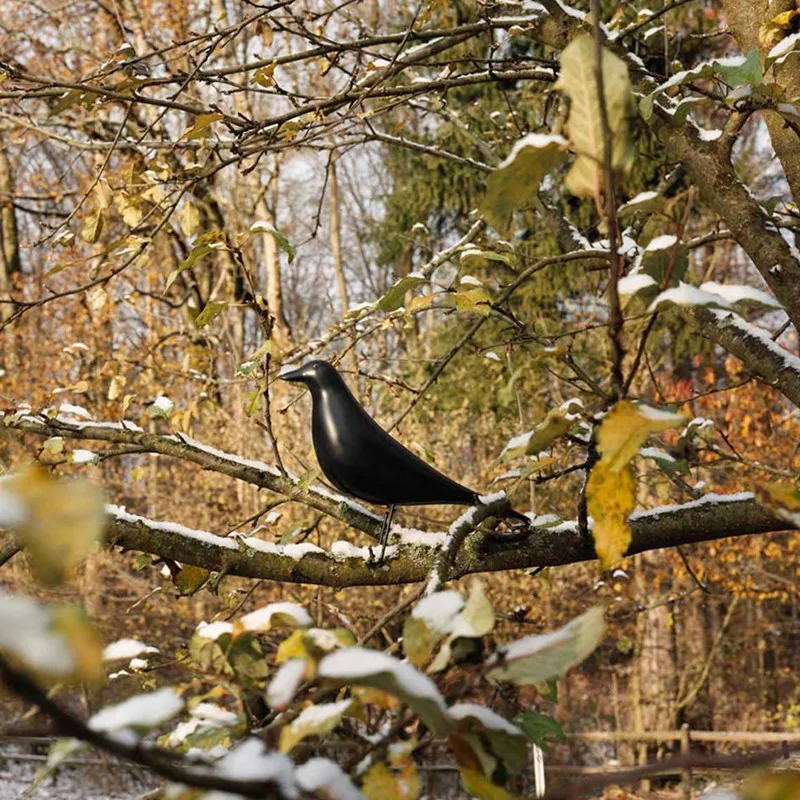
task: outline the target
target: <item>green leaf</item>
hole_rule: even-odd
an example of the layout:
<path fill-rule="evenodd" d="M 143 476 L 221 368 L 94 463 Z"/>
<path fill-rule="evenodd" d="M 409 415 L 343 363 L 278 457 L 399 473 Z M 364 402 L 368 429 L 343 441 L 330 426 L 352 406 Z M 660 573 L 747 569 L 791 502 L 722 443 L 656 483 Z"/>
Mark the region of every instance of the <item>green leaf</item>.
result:
<path fill-rule="evenodd" d="M 536 711 L 527 711 L 515 719 L 515 723 L 525 734 L 530 742 L 549 754 L 554 740 L 558 742 L 565 742 L 567 737 L 558 721 L 551 717 Z"/>
<path fill-rule="evenodd" d="M 535 455 L 548 448 L 558 439 L 567 434 L 572 427 L 579 421 L 582 404 L 579 400 L 572 399 L 567 401 L 557 408 L 549 411 L 545 418 L 530 431 L 513 438 L 507 443 L 498 460 L 500 462 L 507 461 L 522 455 Z"/>
<path fill-rule="evenodd" d="M 173 580 L 176 587 L 182 595 L 191 595 L 196 593 L 206 582 L 210 575 L 209 571 L 200 567 L 191 565 L 184 565 L 178 574 Z"/>
<path fill-rule="evenodd" d="M 603 188 L 603 169 L 605 148 L 595 70 L 596 57 L 594 40 L 589 35 L 581 35 L 572 40 L 560 56 L 561 74 L 555 86 L 569 95 L 571 104 L 567 126 L 572 147 L 578 155 L 566 178 L 565 187 L 578 197 L 596 197 Z M 626 63 L 603 47 L 602 66 L 606 113 L 611 134 L 612 151 L 611 155 L 612 167 L 616 170 L 626 170 L 630 163 L 632 153 L 628 128 L 628 119 L 633 103 L 633 93 Z"/>
<path fill-rule="evenodd" d="M 596 648 L 604 635 L 604 608 L 594 607 L 565 626 L 551 633 L 523 638 L 500 647 L 487 662 L 489 679 L 498 682 L 511 682 L 519 686 L 532 685 L 559 676 L 588 657 Z"/>
<path fill-rule="evenodd" d="M 264 220 L 259 220 L 252 224 L 249 230 L 250 234 L 257 233 L 264 233 L 270 235 L 274 238 L 280 249 L 284 250 L 287 255 L 289 263 L 293 262 L 295 256 L 295 252 L 287 237 L 282 233 L 276 229 L 272 223 Z"/>
<path fill-rule="evenodd" d="M 196 244 L 194 248 L 190 251 L 189 255 L 184 261 L 180 263 L 176 269 L 169 274 L 164 291 L 168 291 L 181 272 L 192 267 L 196 263 L 214 249 L 210 244 L 206 243 Z"/>
<path fill-rule="evenodd" d="M 406 293 L 417 286 L 428 283 L 427 279 L 420 274 L 410 273 L 397 281 L 379 301 L 378 305 L 384 312 L 389 313 L 396 310 L 402 306 L 404 302 Z"/>
<path fill-rule="evenodd" d="M 524 137 L 515 144 L 507 158 L 492 172 L 487 181 L 487 190 L 480 209 L 492 226 L 499 231 L 507 231 L 514 211 L 532 202 L 537 195 L 540 183 L 545 176 L 556 169 L 566 159 L 568 142 L 562 136 L 533 133 Z"/>
<path fill-rule="evenodd" d="M 268 676 L 268 666 L 260 645 L 253 634 L 246 633 L 233 638 L 227 654 L 227 659 L 237 680 L 245 686 L 262 686 Z"/>
<path fill-rule="evenodd" d="M 214 320 L 229 304 L 225 301 L 212 301 L 208 302 L 202 310 L 194 319 L 194 323 L 197 328 L 204 327 Z"/>

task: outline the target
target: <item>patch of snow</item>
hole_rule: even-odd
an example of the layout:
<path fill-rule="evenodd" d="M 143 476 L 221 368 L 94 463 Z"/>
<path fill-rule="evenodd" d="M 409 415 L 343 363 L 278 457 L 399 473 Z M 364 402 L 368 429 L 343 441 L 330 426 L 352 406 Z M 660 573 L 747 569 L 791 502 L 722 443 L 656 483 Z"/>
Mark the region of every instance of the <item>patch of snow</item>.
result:
<path fill-rule="evenodd" d="M 489 351 L 484 354 L 484 356 L 486 359 L 502 363 L 502 359 L 493 351 Z"/>
<path fill-rule="evenodd" d="M 242 616 L 240 620 L 246 631 L 263 631 L 269 629 L 274 615 L 280 615 L 286 617 L 290 617 L 297 626 L 306 627 L 312 625 L 313 621 L 306 609 L 299 605 L 289 602 L 275 602 Z"/>
<path fill-rule="evenodd" d="M 74 449 L 68 455 L 68 461 L 74 464 L 81 464 L 96 463 L 100 460 L 98 454 L 86 449 Z"/>
<path fill-rule="evenodd" d="M 385 653 L 357 647 L 350 647 L 327 655 L 318 663 L 318 677 L 358 684 L 360 678 L 370 678 L 378 674 L 387 673 L 391 674 L 399 688 L 408 695 L 429 700 L 436 704 L 446 714 L 445 702 L 436 685 L 432 680 L 408 663 L 399 660 Z"/>
<path fill-rule="evenodd" d="M 50 608 L 23 597 L 10 594 L 0 589 L 0 650 L 13 655 L 31 670 L 40 671 L 49 675 L 66 677 L 76 669 L 77 663 L 72 650 L 66 637 L 54 629 L 53 613 Z"/>
<path fill-rule="evenodd" d="M 105 732 L 134 727 L 155 727 L 179 713 L 184 706 L 184 702 L 172 688 L 163 688 L 151 693 L 136 695 L 118 704 L 105 707 L 91 717 L 87 724 L 92 730 Z"/>
<path fill-rule="evenodd" d="M 67 403 L 61 403 L 58 409 L 59 414 L 62 415 L 73 416 L 87 420 L 91 420 L 92 416 L 88 410 L 80 406 Z"/>
<path fill-rule="evenodd" d="M 202 638 L 214 640 L 225 634 L 233 634 L 233 624 L 226 621 L 219 621 L 208 623 L 201 621 L 196 628 L 195 634 Z"/>
<path fill-rule="evenodd" d="M 301 789 L 306 792 L 319 795 L 329 800 L 364 800 L 364 795 L 352 782 L 348 775 L 335 763 L 327 758 L 316 757 L 310 759 L 295 769 L 295 777 Z"/>
<path fill-rule="evenodd" d="M 653 447 L 644 447 L 639 449 L 639 456 L 646 457 L 664 461 L 675 462 L 675 458 L 668 453 L 660 449 Z"/>
<path fill-rule="evenodd" d="M 677 236 L 669 234 L 656 236 L 649 242 L 645 248 L 645 252 L 653 252 L 668 249 L 674 246 L 678 241 Z"/>
<path fill-rule="evenodd" d="M 143 654 L 152 653 L 158 653 L 159 649 L 155 647 L 146 645 L 134 639 L 128 638 L 124 638 L 111 643 L 104 648 L 102 656 L 104 661 L 110 661 L 134 658 Z"/>
<path fill-rule="evenodd" d="M 273 677 L 267 687 L 266 694 L 267 703 L 273 710 L 282 710 L 288 706 L 305 676 L 306 662 L 303 658 L 292 658 L 283 663 Z"/>
<path fill-rule="evenodd" d="M 444 544 L 447 534 L 440 532 L 431 532 L 405 528 L 393 525 L 390 533 L 402 544 L 407 545 L 419 545 L 436 548 L 440 547 Z"/>
<path fill-rule="evenodd" d="M 782 305 L 773 297 L 767 293 L 756 288 L 744 285 L 723 284 L 711 281 L 701 284 L 700 290 L 710 292 L 721 297 L 730 304 L 734 304 L 740 301 L 753 301 L 772 308 L 783 309 Z"/>
<path fill-rule="evenodd" d="M 755 495 L 751 492 L 740 492 L 725 495 L 710 493 L 696 500 L 687 502 L 679 505 L 673 504 L 666 505 L 651 509 L 634 511 L 629 517 L 629 521 L 651 518 L 657 518 L 665 514 L 686 510 L 740 503 L 755 500 Z"/>
<path fill-rule="evenodd" d="M 679 286 L 664 290 L 654 299 L 648 308 L 648 312 L 654 311 L 662 304 L 669 302 L 682 306 L 713 306 L 729 308 L 729 303 L 723 298 L 718 295 L 697 288 L 679 281 Z"/>
<path fill-rule="evenodd" d="M 106 503 L 105 510 L 107 514 L 122 521 L 134 524 L 141 524 L 155 531 L 161 531 L 175 534 L 202 542 L 208 545 L 235 550 L 238 546 L 234 539 L 221 537 L 206 531 L 191 529 L 177 523 L 165 521 L 156 521 L 137 515 L 129 513 L 122 507 Z"/>
<path fill-rule="evenodd" d="M 473 276 L 469 275 L 465 275 L 460 278 L 460 284 L 466 285 L 481 286 L 483 285 L 481 281 Z"/>
<path fill-rule="evenodd" d="M 242 458 L 236 455 L 221 450 L 212 446 L 199 441 L 186 434 L 180 434 L 180 440 L 191 447 L 209 454 L 227 462 L 251 468 L 277 476 L 281 475 L 280 471 L 275 467 L 262 461 Z"/>
<path fill-rule="evenodd" d="M 221 758 L 215 765 L 215 772 L 219 775 L 236 780 L 274 782 L 277 786 L 282 797 L 292 800 L 299 797 L 299 791 L 294 776 L 294 762 L 284 754 L 267 752 L 263 742 L 259 739 L 251 737 L 246 739 Z M 228 793 L 212 792 L 206 795 L 207 799 L 221 800 L 232 796 Z"/>
<path fill-rule="evenodd" d="M 465 606 L 465 598 L 457 591 L 451 590 L 432 593 L 417 603 L 412 612 L 410 617 L 422 620 L 429 629 L 445 634 L 452 632 L 455 619 Z"/>
<path fill-rule="evenodd" d="M 642 272 L 632 273 L 618 280 L 618 293 L 623 296 L 632 296 L 643 289 L 656 285 L 656 281 L 648 274 Z"/>
<path fill-rule="evenodd" d="M 174 407 L 173 401 L 164 395 L 158 395 L 152 403 L 152 406 L 165 414 L 170 414 Z"/>
<path fill-rule="evenodd" d="M 532 147 L 536 149 L 542 149 L 551 145 L 556 145 L 564 148 L 568 147 L 568 141 L 563 137 L 556 134 L 551 134 L 529 133 L 517 141 L 512 148 L 508 156 L 499 165 L 498 169 L 503 169 L 513 164 L 515 160 L 524 148 L 528 147 Z"/>
<path fill-rule="evenodd" d="M 782 361 L 785 368 L 800 374 L 800 358 L 786 350 L 779 344 L 773 340 L 768 332 L 749 323 L 733 312 L 725 312 L 712 309 L 712 313 L 716 318 L 719 324 L 728 327 L 732 327 L 746 336 L 757 339 L 762 346 L 769 350 L 771 354 Z"/>
<path fill-rule="evenodd" d="M 772 47 L 767 56 L 768 59 L 779 59 L 779 63 L 781 63 L 780 59 L 785 58 L 800 42 L 800 33 L 794 33 L 780 40 L 777 44 Z"/>
<path fill-rule="evenodd" d="M 472 718 L 479 720 L 483 727 L 488 730 L 493 730 L 515 736 L 524 736 L 523 732 L 516 726 L 487 707 L 474 703 L 460 703 L 451 706 L 448 713 L 452 719 L 457 720 Z"/>
<path fill-rule="evenodd" d="M 241 539 L 242 543 L 251 549 L 272 555 L 284 556 L 294 560 L 299 561 L 307 555 L 314 553 L 325 554 L 324 550 L 316 545 L 307 542 L 295 544 L 280 545 L 262 540 L 255 537 L 246 537 Z"/>

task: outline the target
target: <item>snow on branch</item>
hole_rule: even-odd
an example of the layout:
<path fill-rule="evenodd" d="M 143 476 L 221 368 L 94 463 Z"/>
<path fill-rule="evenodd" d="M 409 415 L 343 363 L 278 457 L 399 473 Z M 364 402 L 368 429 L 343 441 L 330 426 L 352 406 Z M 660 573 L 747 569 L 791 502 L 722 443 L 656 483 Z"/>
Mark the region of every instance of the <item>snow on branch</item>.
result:
<path fill-rule="evenodd" d="M 0 413 L 0 425 L 44 437 L 60 436 L 72 439 L 102 441 L 118 444 L 136 445 L 141 451 L 170 456 L 194 463 L 205 469 L 217 472 L 283 495 L 340 520 L 352 527 L 377 538 L 380 528 L 380 518 L 356 502 L 336 494 L 321 486 L 312 486 L 307 489 L 301 488 L 299 480 L 290 473 L 282 473 L 276 467 L 260 461 L 243 458 L 198 441 L 185 434 L 157 434 L 145 432 L 133 422 L 101 422 L 78 420 L 64 414 L 52 418 L 44 413 L 36 415 L 29 413 Z"/>
<path fill-rule="evenodd" d="M 108 543 L 212 570 L 245 577 L 339 587 L 362 585 L 385 585 L 421 582 L 428 579 L 441 553 L 437 546 L 402 542 L 387 549 L 387 560 L 379 567 L 376 562 L 377 547 L 368 549 L 369 561 L 361 548 L 324 550 L 312 545 L 304 552 L 250 538 L 238 539 L 189 529 L 177 524 L 146 519 L 111 507 L 106 537 Z M 793 526 L 758 504 L 750 492 L 732 495 L 710 495 L 690 503 L 634 512 L 630 519 L 633 536 L 629 554 L 715 539 L 785 530 Z M 532 526 L 529 533 L 500 534 L 480 529 L 469 534 L 461 545 L 447 577 L 451 579 L 474 573 L 563 565 L 596 558 L 592 541 L 581 534 L 577 522 L 566 522 L 554 527 Z M 491 507 L 481 506 L 473 510 L 471 523 L 475 526 L 492 514 Z M 432 545 L 441 545 L 441 534 L 431 534 Z"/>
<path fill-rule="evenodd" d="M 701 307 L 683 307 L 680 311 L 684 318 L 696 326 L 704 336 L 717 344 L 740 360 L 752 374 L 779 391 L 796 406 L 800 408 L 800 359 L 775 342 L 767 332 L 747 322 L 735 312 Z"/>

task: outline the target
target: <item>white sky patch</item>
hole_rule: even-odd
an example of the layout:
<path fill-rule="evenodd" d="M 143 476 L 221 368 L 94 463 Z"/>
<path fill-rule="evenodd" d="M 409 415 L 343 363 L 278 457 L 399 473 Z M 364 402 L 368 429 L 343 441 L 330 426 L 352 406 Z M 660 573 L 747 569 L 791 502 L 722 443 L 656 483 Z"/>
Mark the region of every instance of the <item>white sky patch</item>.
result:
<path fill-rule="evenodd" d="M 76 668 L 77 664 L 67 640 L 62 634 L 53 631 L 53 617 L 51 609 L 26 598 L 9 594 L 0 589 L 0 650 L 12 654 L 21 660 L 28 668 L 54 676 L 67 676 Z"/>
<path fill-rule="evenodd" d="M 102 656 L 104 661 L 110 661 L 134 658 L 143 654 L 158 653 L 158 648 L 146 645 L 139 641 L 131 638 L 124 638 L 111 643 L 104 648 Z"/>
<path fill-rule="evenodd" d="M 276 602 L 251 612 L 241 617 L 240 621 L 246 630 L 251 631 L 267 630 L 271 626 L 273 616 L 278 615 L 289 618 L 296 626 L 306 627 L 312 625 L 313 621 L 307 610 L 301 606 L 290 602 Z"/>
<path fill-rule="evenodd" d="M 741 301 L 753 301 L 772 308 L 783 309 L 782 305 L 772 296 L 766 292 L 747 285 L 723 284 L 711 281 L 701 284 L 700 290 L 710 292 L 719 296 L 731 304 Z"/>
<path fill-rule="evenodd" d="M 364 796 L 361 792 L 352 782 L 348 775 L 334 762 L 325 758 L 317 757 L 310 759 L 295 769 L 295 777 L 300 787 L 304 792 L 313 793 L 318 792 L 328 800 L 364 800 Z"/>
<path fill-rule="evenodd" d="M 112 731 L 132 727 L 151 728 L 159 725 L 174 716 L 182 710 L 184 702 L 172 688 L 163 688 L 151 693 L 136 695 L 118 704 L 105 707 L 89 719 L 88 726 L 94 731 Z"/>
<path fill-rule="evenodd" d="M 290 703 L 302 681 L 305 675 L 306 663 L 305 659 L 299 658 L 292 658 L 282 664 L 268 685 L 266 692 L 266 699 L 271 709 L 282 710 Z"/>
<path fill-rule="evenodd" d="M 662 304 L 670 302 L 676 305 L 685 306 L 713 306 L 729 308 L 729 303 L 723 298 L 716 294 L 702 290 L 680 281 L 678 287 L 673 287 L 662 292 L 654 299 L 648 308 L 649 313 L 659 308 Z"/>

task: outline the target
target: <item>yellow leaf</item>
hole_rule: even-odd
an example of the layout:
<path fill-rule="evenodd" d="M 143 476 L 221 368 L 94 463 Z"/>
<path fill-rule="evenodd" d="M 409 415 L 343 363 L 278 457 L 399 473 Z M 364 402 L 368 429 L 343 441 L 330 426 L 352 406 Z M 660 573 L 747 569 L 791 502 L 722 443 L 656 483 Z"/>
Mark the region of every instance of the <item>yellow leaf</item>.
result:
<path fill-rule="evenodd" d="M 742 786 L 741 795 L 745 800 L 800 800 L 800 775 L 794 770 L 777 770 L 771 771 L 759 770 L 748 777 Z"/>
<path fill-rule="evenodd" d="M 307 706 L 293 721 L 281 729 L 279 741 L 279 751 L 286 754 L 298 743 L 303 739 L 312 735 L 323 736 L 334 729 L 351 706 L 353 702 L 349 697 L 341 701 Z"/>
<path fill-rule="evenodd" d="M 88 243 L 93 244 L 97 242 L 102 231 L 103 227 L 103 217 L 102 210 L 99 208 L 89 214 L 84 218 L 81 230 L 81 237 Z"/>
<path fill-rule="evenodd" d="M 105 675 L 102 656 L 103 644 L 99 634 L 90 625 L 82 609 L 77 607 L 64 605 L 53 609 L 53 631 L 62 634 L 68 642 L 76 663 L 75 677 L 87 682 L 101 681 Z"/>
<path fill-rule="evenodd" d="M 211 126 L 215 123 L 224 118 L 224 114 L 217 112 L 212 113 L 202 114 L 197 116 L 193 124 L 183 132 L 180 139 L 185 139 L 204 138 L 209 135 Z"/>
<path fill-rule="evenodd" d="M 391 768 L 384 762 L 379 762 L 371 766 L 365 775 L 362 787 L 363 794 L 370 800 L 385 800 L 391 798 L 414 800 L 419 797 L 421 786 L 415 763 L 408 758 L 402 765 Z"/>
<path fill-rule="evenodd" d="M 631 533 L 628 518 L 632 512 L 635 504 L 635 479 L 631 468 L 612 469 L 605 460 L 601 459 L 593 468 L 590 474 L 586 489 L 587 505 L 588 514 L 594 519 L 593 534 L 595 549 L 603 567 L 607 568 L 621 559 L 630 545 Z"/>
<path fill-rule="evenodd" d="M 578 155 L 564 183 L 568 190 L 579 197 L 594 197 L 603 189 L 603 169 L 605 146 L 595 71 L 596 57 L 594 40 L 589 35 L 581 35 L 572 40 L 560 56 L 561 72 L 556 87 L 569 95 L 571 103 L 567 127 L 572 147 Z M 628 120 L 633 104 L 633 95 L 627 64 L 604 47 L 602 53 L 603 84 L 607 117 L 611 133 L 612 165 L 614 169 L 626 169 L 630 163 L 631 150 L 628 128 Z"/>
<path fill-rule="evenodd" d="M 504 787 L 496 785 L 479 771 L 467 768 L 460 769 L 463 786 L 470 795 L 483 800 L 508 800 L 509 795 Z"/>
<path fill-rule="evenodd" d="M 194 236 L 198 229 L 200 224 L 200 214 L 198 208 L 191 200 L 187 200 L 181 210 L 179 219 L 181 229 L 186 236 L 190 237 Z"/>
<path fill-rule="evenodd" d="M 251 79 L 251 83 L 255 83 L 263 87 L 267 88 L 275 84 L 273 76 L 277 64 L 273 61 L 272 63 L 255 71 Z"/>
<path fill-rule="evenodd" d="M 637 454 L 640 447 L 651 434 L 661 432 L 681 424 L 686 419 L 681 415 L 624 400 L 617 403 L 607 415 L 600 425 L 597 436 L 598 448 L 607 470 L 619 471 Z"/>
<path fill-rule="evenodd" d="M 26 551 L 38 578 L 47 585 L 55 585 L 66 579 L 101 537 L 104 523 L 104 510 L 102 497 L 99 491 L 86 481 L 53 478 L 45 469 L 31 468 L 10 478 L 3 487 L 24 507 L 24 515 L 16 532 Z"/>

